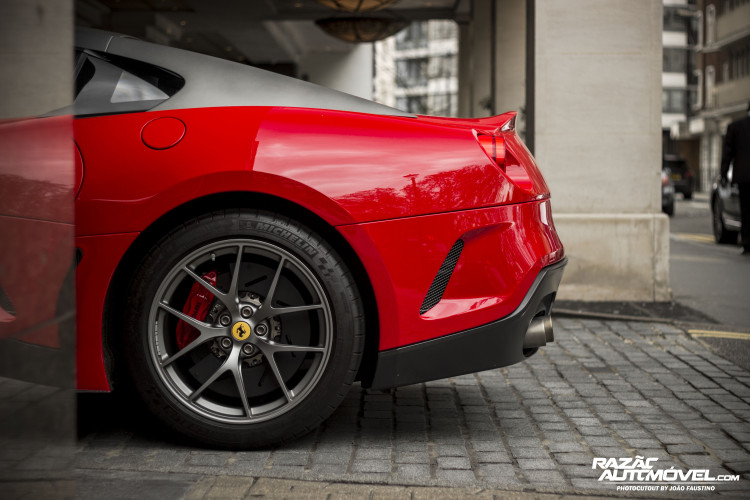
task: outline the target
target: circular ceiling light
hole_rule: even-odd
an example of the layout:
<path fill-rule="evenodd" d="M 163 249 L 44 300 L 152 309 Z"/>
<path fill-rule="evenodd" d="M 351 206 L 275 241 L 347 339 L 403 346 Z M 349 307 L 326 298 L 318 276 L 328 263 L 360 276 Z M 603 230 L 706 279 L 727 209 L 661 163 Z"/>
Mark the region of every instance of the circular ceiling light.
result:
<path fill-rule="evenodd" d="M 376 11 L 384 8 L 398 1 L 399 0 L 315 0 L 319 3 L 330 8 L 343 12 L 355 13 Z"/>
<path fill-rule="evenodd" d="M 343 17 L 341 18 L 327 18 L 314 21 L 320 28 L 328 34 L 338 39 L 352 43 L 364 43 L 382 40 L 397 33 L 409 25 L 408 21 L 403 20 L 386 18 Z"/>

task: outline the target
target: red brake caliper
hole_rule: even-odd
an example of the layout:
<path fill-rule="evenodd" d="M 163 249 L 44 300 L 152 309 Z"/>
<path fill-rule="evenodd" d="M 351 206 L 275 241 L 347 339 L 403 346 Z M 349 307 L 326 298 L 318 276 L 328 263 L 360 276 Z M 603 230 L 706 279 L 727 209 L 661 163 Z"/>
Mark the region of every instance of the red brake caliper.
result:
<path fill-rule="evenodd" d="M 200 321 L 204 321 L 215 296 L 199 283 L 195 282 L 193 285 L 187 300 L 183 308 L 182 312 Z M 177 324 L 176 337 L 178 349 L 182 349 L 189 344 L 199 336 L 199 330 L 181 320 Z M 216 271 L 210 271 L 201 277 L 215 287 L 217 274 Z"/>

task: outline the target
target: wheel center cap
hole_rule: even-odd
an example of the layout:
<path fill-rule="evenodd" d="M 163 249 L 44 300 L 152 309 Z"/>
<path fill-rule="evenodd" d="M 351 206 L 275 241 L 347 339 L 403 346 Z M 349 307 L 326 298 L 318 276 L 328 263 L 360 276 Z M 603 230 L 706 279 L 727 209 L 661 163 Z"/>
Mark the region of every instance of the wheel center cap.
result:
<path fill-rule="evenodd" d="M 233 325 L 232 330 L 232 334 L 235 339 L 239 341 L 244 341 L 249 337 L 251 333 L 251 329 L 250 325 L 246 322 L 242 321 L 238 321 Z"/>

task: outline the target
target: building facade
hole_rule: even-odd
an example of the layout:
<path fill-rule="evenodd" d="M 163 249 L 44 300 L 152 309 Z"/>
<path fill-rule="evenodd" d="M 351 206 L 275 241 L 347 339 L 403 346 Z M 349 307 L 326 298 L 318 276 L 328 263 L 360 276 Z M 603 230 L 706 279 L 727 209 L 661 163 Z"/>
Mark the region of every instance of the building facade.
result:
<path fill-rule="evenodd" d="M 692 96 L 689 115 L 672 128 L 672 138 L 679 142 L 678 148 L 689 161 L 698 165 L 700 190 L 707 191 L 720 170 L 723 138 L 728 124 L 745 115 L 750 97 L 750 0 L 698 0 L 696 5 L 697 37 L 695 52 L 696 65 L 694 72 L 696 91 Z"/>
<path fill-rule="evenodd" d="M 697 41 L 697 21 L 695 0 L 663 0 L 664 7 L 663 12 L 662 52 L 663 56 L 662 73 L 662 119 L 663 153 L 668 154 L 678 154 L 677 145 L 671 136 L 672 129 L 690 116 L 690 104 L 694 99 L 698 87 L 695 72 L 695 49 Z"/>
<path fill-rule="evenodd" d="M 413 21 L 408 27 L 392 37 L 374 44 L 375 59 L 373 96 L 376 101 L 411 113 L 453 117 L 458 115 L 458 30 L 455 22 L 448 20 Z"/>

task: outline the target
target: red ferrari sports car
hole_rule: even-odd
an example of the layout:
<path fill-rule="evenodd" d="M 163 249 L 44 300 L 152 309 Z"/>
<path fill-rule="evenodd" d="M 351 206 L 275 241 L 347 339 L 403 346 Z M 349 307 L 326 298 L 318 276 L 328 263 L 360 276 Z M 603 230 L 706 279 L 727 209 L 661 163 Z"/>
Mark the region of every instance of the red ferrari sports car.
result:
<path fill-rule="evenodd" d="M 479 119 L 452 119 L 417 116 L 307 83 L 246 66 L 102 31 L 78 30 L 77 39 L 74 123 L 77 152 L 76 220 L 79 390 L 108 391 L 120 382 L 131 383 L 153 413 L 182 434 L 213 446 L 244 448 L 265 446 L 298 437 L 319 425 L 336 408 L 354 381 L 371 388 L 388 388 L 496 368 L 521 361 L 553 338 L 550 311 L 565 263 L 563 248 L 552 222 L 549 190 L 528 150 L 514 131 L 514 113 Z"/>

